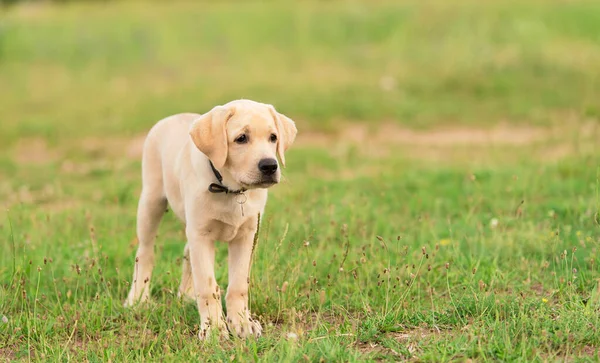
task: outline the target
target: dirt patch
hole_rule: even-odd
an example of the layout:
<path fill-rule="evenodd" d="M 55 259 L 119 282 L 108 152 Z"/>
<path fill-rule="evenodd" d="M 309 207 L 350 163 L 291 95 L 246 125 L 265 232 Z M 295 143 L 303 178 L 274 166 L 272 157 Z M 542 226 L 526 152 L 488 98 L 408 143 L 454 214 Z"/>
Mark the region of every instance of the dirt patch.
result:
<path fill-rule="evenodd" d="M 0 348 L 0 358 L 4 359 L 8 362 L 15 360 L 16 360 L 17 356 L 16 355 L 16 347 L 10 348 L 12 347 L 9 347 L 5 348 Z"/>
<path fill-rule="evenodd" d="M 599 349 L 595 347 L 590 345 L 586 345 L 581 349 L 580 354 L 584 355 L 584 356 L 596 358 L 600 359 L 600 351 Z"/>
<path fill-rule="evenodd" d="M 368 355 L 378 361 L 380 360 L 383 361 L 382 356 L 389 358 L 389 356 L 395 356 L 399 360 L 405 360 L 409 358 L 403 354 L 393 349 L 386 347 L 381 346 L 379 343 L 369 342 L 363 342 L 356 345 L 357 350 L 363 354 Z M 414 348 L 411 352 L 411 349 L 407 347 L 411 355 L 415 351 Z"/>
<path fill-rule="evenodd" d="M 484 161 L 493 158 L 512 158 L 525 156 L 533 157 L 542 161 L 553 161 L 577 154 L 587 154 L 595 152 L 600 136 L 600 128 L 596 122 L 570 122 L 552 127 L 517 126 L 504 123 L 490 128 L 464 127 L 448 127 L 425 130 L 414 130 L 396 124 L 386 123 L 377 128 L 371 128 L 367 125 L 348 125 L 340 129 L 339 133 L 300 132 L 295 146 L 327 148 L 334 155 L 346 153 L 350 146 L 362 153 L 374 157 L 387 157 L 391 155 L 400 154 L 410 159 L 437 161 L 467 160 L 473 162 Z"/>
<path fill-rule="evenodd" d="M 122 158 L 124 157 L 133 160 L 137 160 L 141 159 L 144 141 L 146 137 L 146 133 L 129 138 L 105 137 L 89 137 L 81 139 L 77 144 L 66 147 L 51 147 L 46 140 L 40 137 L 32 138 L 26 138 L 19 140 L 12 150 L 12 158 L 16 163 L 24 165 L 43 165 L 58 161 L 63 159 L 65 154 L 72 152 L 79 152 L 84 154 L 90 159 L 97 159 L 102 160 L 107 159 Z M 67 165 L 71 162 L 67 160 L 62 162 L 68 164 L 61 167 L 66 171 L 73 169 L 73 165 Z"/>
<path fill-rule="evenodd" d="M 41 138 L 27 138 L 19 140 L 13 150 L 13 159 L 20 164 L 47 164 L 56 161 L 61 155 L 57 149 L 50 147 L 45 139 Z"/>
<path fill-rule="evenodd" d="M 434 331 L 429 329 L 423 328 L 416 328 L 414 329 L 408 330 L 400 332 L 396 332 L 390 333 L 391 337 L 400 342 L 408 342 L 421 339 L 435 335 L 440 334 L 439 331 Z"/>
<path fill-rule="evenodd" d="M 102 157 L 125 157 L 131 159 L 141 159 L 144 141 L 146 137 L 146 133 L 142 133 L 129 138 L 109 137 L 88 137 L 83 139 L 78 147 L 88 155 Z"/>
<path fill-rule="evenodd" d="M 417 356 L 419 352 L 418 344 L 421 340 L 440 335 L 449 333 L 449 331 L 442 331 L 418 327 L 398 332 L 393 332 L 386 334 L 386 338 L 392 338 L 401 344 L 407 350 L 403 352 L 399 352 L 389 347 L 384 346 L 377 342 L 361 342 L 357 343 L 357 349 L 361 352 L 376 357 L 380 355 L 388 356 L 392 355 L 404 360 L 410 358 L 418 360 Z"/>
<path fill-rule="evenodd" d="M 144 134 L 138 135 L 128 141 L 127 145 L 126 154 L 129 158 L 136 159 L 141 159 L 143 148 L 144 143 L 147 136 L 145 132 Z"/>
<path fill-rule="evenodd" d="M 536 296 L 542 296 L 547 294 L 547 293 L 542 284 L 538 282 L 539 283 L 534 283 L 530 285 L 530 290 L 536 294 Z"/>
<path fill-rule="evenodd" d="M 419 132 L 406 129 L 400 129 L 397 127 L 386 125 L 381 128 L 378 136 L 383 139 L 390 138 L 397 142 L 412 144 L 445 146 L 464 145 L 492 145 L 496 144 L 509 145 L 527 145 L 547 137 L 547 130 L 528 127 L 511 127 L 507 125 L 500 125 L 490 129 L 462 128 L 451 129 L 451 128 L 432 130 L 424 132 Z"/>
<path fill-rule="evenodd" d="M 360 144 L 380 144 L 401 143 L 407 145 L 444 146 L 501 144 L 508 145 L 526 145 L 547 138 L 550 133 L 548 129 L 529 127 L 518 127 L 502 124 L 490 129 L 476 128 L 452 128 L 448 127 L 428 130 L 415 130 L 403 127 L 396 124 L 387 123 L 374 130 L 363 124 L 357 125 L 350 125 L 343 127 L 339 133 L 319 133 L 315 132 L 299 133 L 297 142 L 301 145 L 320 146 L 327 146 L 341 142 L 348 142 Z"/>

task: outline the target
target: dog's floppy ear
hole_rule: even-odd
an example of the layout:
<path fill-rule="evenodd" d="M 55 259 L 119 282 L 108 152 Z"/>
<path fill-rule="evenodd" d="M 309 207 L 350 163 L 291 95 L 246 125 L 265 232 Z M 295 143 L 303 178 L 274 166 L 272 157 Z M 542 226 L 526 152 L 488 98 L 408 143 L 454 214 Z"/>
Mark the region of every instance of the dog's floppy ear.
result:
<path fill-rule="evenodd" d="M 277 153 L 282 164 L 285 168 L 285 158 L 284 153 L 291 145 L 294 141 L 297 133 L 297 129 L 293 120 L 284 115 L 279 113 L 271 105 L 270 109 L 273 116 L 275 120 L 276 127 L 279 134 L 277 144 Z"/>
<path fill-rule="evenodd" d="M 234 107 L 217 106 L 194 121 L 190 129 L 190 135 L 197 148 L 209 158 L 217 169 L 222 168 L 226 162 L 228 151 L 228 144 L 226 128 L 227 122 L 233 115 L 235 111 Z"/>

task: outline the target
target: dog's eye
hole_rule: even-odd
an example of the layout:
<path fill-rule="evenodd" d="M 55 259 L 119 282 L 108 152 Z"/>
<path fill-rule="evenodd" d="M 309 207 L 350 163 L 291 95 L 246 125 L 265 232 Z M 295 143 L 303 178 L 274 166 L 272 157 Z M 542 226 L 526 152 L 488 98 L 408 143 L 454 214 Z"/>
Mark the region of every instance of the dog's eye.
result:
<path fill-rule="evenodd" d="M 273 134 L 271 134 L 270 137 L 270 141 L 274 143 L 275 142 L 277 141 L 277 135 Z"/>
<path fill-rule="evenodd" d="M 246 135 L 244 134 L 241 135 L 235 139 L 235 142 L 239 144 L 243 144 L 248 142 L 248 139 Z"/>

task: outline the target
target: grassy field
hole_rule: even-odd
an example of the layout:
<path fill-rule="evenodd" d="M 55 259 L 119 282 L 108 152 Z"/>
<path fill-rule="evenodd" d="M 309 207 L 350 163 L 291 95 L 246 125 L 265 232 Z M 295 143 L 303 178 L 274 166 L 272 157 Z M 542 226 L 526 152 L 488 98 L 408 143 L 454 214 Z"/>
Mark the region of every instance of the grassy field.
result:
<path fill-rule="evenodd" d="M 333 361 L 394 360 L 593 361 L 600 360 L 600 149 L 600 2 L 586 1 L 459 1 L 449 2 L 287 2 L 202 4 L 112 3 L 89 5 L 25 5 L 0 10 L 0 200 L 4 208 L 0 219 L 0 360 L 99 361 Z M 272 189 L 260 234 L 251 277 L 251 308 L 266 330 L 260 339 L 199 342 L 197 335 L 199 318 L 194 304 L 176 299 L 185 236 L 181 224 L 168 212 L 160 229 L 151 303 L 135 309 L 122 308 L 132 272 L 135 249 L 135 212 L 140 185 L 140 146 L 144 134 L 158 118 L 182 111 L 203 112 L 216 105 L 241 97 L 271 103 L 298 122 L 299 138 L 286 157 L 285 183 Z M 218 245 L 216 278 L 226 288 L 226 244 Z"/>

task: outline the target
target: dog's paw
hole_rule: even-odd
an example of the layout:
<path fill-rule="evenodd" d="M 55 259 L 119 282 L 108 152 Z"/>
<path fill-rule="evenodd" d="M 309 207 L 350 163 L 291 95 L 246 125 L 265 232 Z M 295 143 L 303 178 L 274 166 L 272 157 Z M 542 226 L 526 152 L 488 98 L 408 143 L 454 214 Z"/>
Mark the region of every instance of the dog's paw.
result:
<path fill-rule="evenodd" d="M 124 303 L 123 304 L 124 307 L 128 308 L 132 307 L 136 305 L 140 305 L 145 303 L 148 302 L 149 298 L 148 294 L 144 294 L 138 299 L 137 299 L 132 296 L 128 296 Z"/>
<path fill-rule="evenodd" d="M 123 304 L 123 306 L 127 308 L 132 307 L 135 305 L 135 300 L 130 296 L 129 295 Z"/>
<path fill-rule="evenodd" d="M 222 324 L 216 325 L 202 324 L 198 333 L 198 338 L 203 341 L 213 338 L 225 339 L 229 339 L 229 334 L 225 325 L 223 321 Z"/>
<path fill-rule="evenodd" d="M 250 336 L 259 337 L 262 333 L 262 327 L 260 323 L 256 320 L 248 318 L 238 317 L 228 317 L 228 328 L 231 333 L 235 336 L 242 338 L 246 338 Z"/>
<path fill-rule="evenodd" d="M 135 291 L 132 290 L 129 294 L 123 305 L 125 307 L 132 307 L 136 305 L 145 303 L 149 301 L 149 292 L 145 289 L 139 298 L 136 297 Z"/>

